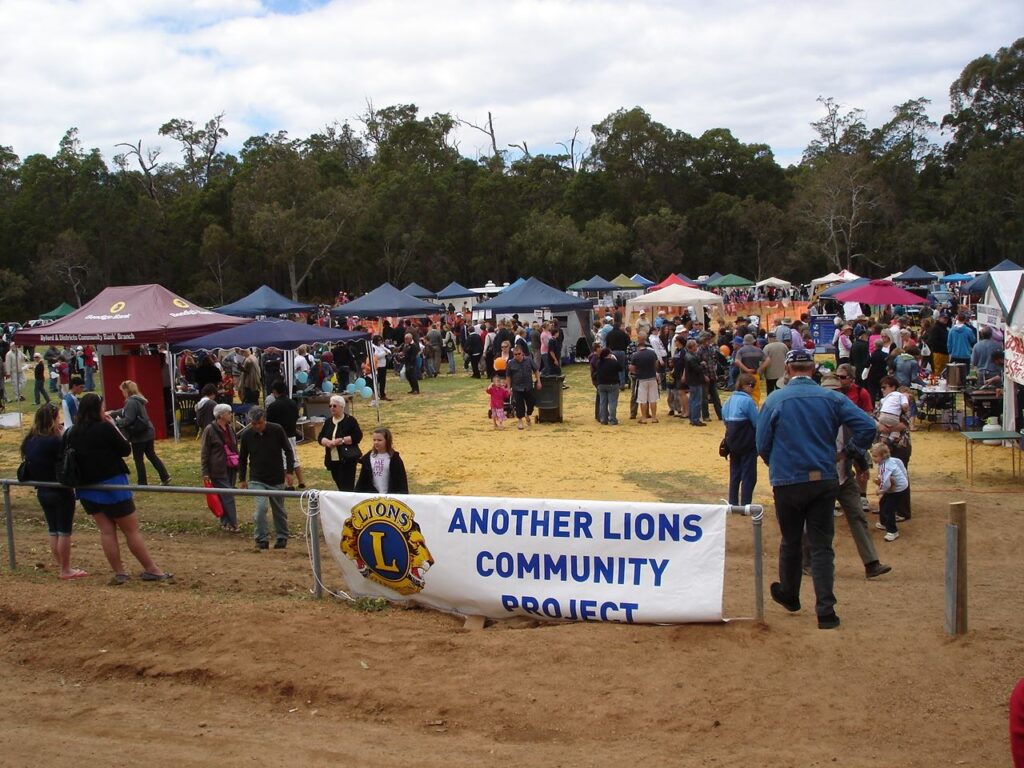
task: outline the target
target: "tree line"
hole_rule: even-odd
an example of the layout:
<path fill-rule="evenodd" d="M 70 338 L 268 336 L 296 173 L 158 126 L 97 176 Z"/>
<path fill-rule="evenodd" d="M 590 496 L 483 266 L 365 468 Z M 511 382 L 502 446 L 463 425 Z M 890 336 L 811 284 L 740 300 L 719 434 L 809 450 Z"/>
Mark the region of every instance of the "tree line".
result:
<path fill-rule="evenodd" d="M 593 143 L 583 148 L 577 129 L 554 153 L 533 154 L 527 144 L 500 141 L 491 116 L 480 126 L 446 113 L 421 116 L 416 105 L 368 106 L 355 125 L 337 122 L 303 139 L 273 132 L 247 138 L 237 155 L 224 151 L 223 114 L 200 124 L 180 117 L 163 124 L 158 133 L 180 148 L 180 161 L 164 162 L 158 148 L 126 140 L 108 167 L 98 149 L 84 150 L 76 128 L 68 129 L 52 158 L 39 153 L 20 159 L 12 147 L 0 146 L 0 320 L 25 319 L 67 300 L 77 306 L 107 285 L 156 282 L 199 302 L 216 305 L 236 299 L 264 282 L 295 298 L 330 302 L 338 290 L 360 293 L 386 280 L 401 285 L 413 280 L 438 290 L 453 279 L 469 286 L 531 274 L 560 287 L 595 273 L 603 275 L 732 272 L 756 279 L 776 275 L 800 281 L 840 268 L 879 276 L 912 264 L 950 271 L 988 268 L 1003 258 L 1021 260 L 1024 247 L 1024 47 L 1024 38 L 970 62 L 950 87 L 950 110 L 938 125 L 927 116 L 928 99 L 916 98 L 895 106 L 887 123 L 869 128 L 862 111 L 821 96 L 821 117 L 799 163 L 782 169 L 766 144 L 744 144 L 723 127 L 694 136 L 657 122 L 641 107 L 619 109 L 592 127 Z M 488 150 L 467 158 L 453 138 L 460 124 L 484 135 Z M 940 127 L 945 144 L 930 141 Z"/>

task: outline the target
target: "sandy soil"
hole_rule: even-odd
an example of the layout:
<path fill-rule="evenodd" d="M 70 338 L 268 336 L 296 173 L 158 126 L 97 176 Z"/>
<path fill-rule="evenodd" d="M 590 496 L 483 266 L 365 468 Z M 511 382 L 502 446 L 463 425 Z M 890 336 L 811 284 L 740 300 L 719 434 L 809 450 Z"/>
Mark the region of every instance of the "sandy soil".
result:
<path fill-rule="evenodd" d="M 286 551 L 255 553 L 246 538 L 218 534 L 198 496 L 139 500 L 148 541 L 161 565 L 178 574 L 174 584 L 111 587 L 94 528 L 79 514 L 74 561 L 95 575 L 76 583 L 56 582 L 36 504 L 29 495 L 14 491 L 18 572 L 0 571 L 0 765 L 290 765 L 411 763 L 418 765 L 604 765 L 616 759 L 660 765 L 864 766 L 1007 765 L 1006 698 L 1024 669 L 1021 623 L 1021 483 L 1010 478 L 1008 451 L 980 447 L 975 485 L 965 486 L 961 437 L 938 432 L 917 434 L 911 470 L 916 514 L 896 543 L 876 542 L 892 573 L 869 583 L 842 520 L 837 524 L 837 592 L 843 625 L 835 632 L 817 631 L 811 609 L 792 616 L 768 601 L 767 622 L 659 627 L 510 621 L 472 632 L 458 618 L 418 609 L 361 610 L 341 600 L 314 601 L 305 542 L 296 537 Z M 701 431 L 673 418 L 648 426 L 599 427 L 592 419 L 592 392 L 578 369 L 570 374 L 565 423 L 496 433 L 485 419 L 485 395 L 466 379 L 427 381 L 418 400 L 398 392 L 386 414 L 418 492 L 497 493 L 588 498 L 711 501 L 723 496 L 726 463 L 716 455 L 720 424 Z M 948 502 L 966 499 L 970 521 L 970 634 L 954 641 L 943 632 L 943 552 Z M 750 520 L 729 520 L 726 611 L 732 618 L 752 615 Z M 197 446 L 188 440 L 158 447 L 181 481 L 198 479 L 184 467 Z M 764 527 L 769 581 L 775 571 L 778 535 L 770 510 Z M 302 448 L 313 481 L 324 483 L 318 450 Z M 756 501 L 771 501 L 763 467 Z M 327 570 L 328 586 L 345 587 L 338 574 Z M 357 412 L 365 428 L 373 417 L 362 405 Z M 14 474 L 5 452 L 3 476 Z"/>

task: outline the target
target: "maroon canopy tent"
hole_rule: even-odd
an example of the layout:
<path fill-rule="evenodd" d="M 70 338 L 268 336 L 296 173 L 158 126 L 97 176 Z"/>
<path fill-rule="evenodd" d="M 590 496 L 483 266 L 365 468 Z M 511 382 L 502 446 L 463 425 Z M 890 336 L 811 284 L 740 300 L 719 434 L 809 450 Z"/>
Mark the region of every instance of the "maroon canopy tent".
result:
<path fill-rule="evenodd" d="M 15 343 L 25 346 L 49 344 L 99 344 L 130 345 L 181 341 L 251 321 L 247 318 L 238 318 L 220 314 L 196 306 L 158 284 L 108 287 L 76 311 L 50 324 L 17 331 Z"/>
<path fill-rule="evenodd" d="M 48 325 L 17 331 L 14 342 L 22 346 L 91 344 L 98 345 L 128 346 L 181 341 L 250 322 L 250 318 L 232 317 L 198 307 L 158 284 L 109 287 L 76 311 Z M 122 380 L 130 379 L 136 382 L 148 400 L 146 408 L 159 439 L 166 437 L 165 401 L 173 418 L 175 407 L 173 387 L 167 398 L 162 355 L 103 355 L 101 370 L 106 410 L 120 408 L 125 400 L 118 386 Z M 167 378 L 174 382 L 173 372 Z"/>

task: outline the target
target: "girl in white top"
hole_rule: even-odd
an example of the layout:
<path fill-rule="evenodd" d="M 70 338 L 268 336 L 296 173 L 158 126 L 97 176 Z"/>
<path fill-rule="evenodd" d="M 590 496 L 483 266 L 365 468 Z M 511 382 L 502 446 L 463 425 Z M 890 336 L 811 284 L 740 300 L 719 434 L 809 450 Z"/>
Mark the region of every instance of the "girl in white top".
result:
<path fill-rule="evenodd" d="M 884 537 L 887 542 L 895 541 L 899 536 L 897 522 L 907 518 L 909 499 L 909 480 L 906 468 L 902 461 L 891 456 L 889 448 L 885 443 L 878 443 L 871 447 L 871 456 L 878 469 L 876 493 L 880 496 L 879 503 L 880 520 L 876 527 L 887 531 Z"/>
<path fill-rule="evenodd" d="M 901 421 L 901 416 L 906 416 L 909 421 L 910 404 L 908 397 L 897 390 L 898 384 L 897 380 L 891 376 L 885 376 L 880 381 L 880 386 L 882 393 L 882 397 L 879 403 L 879 416 L 878 421 L 880 431 L 887 433 L 905 428 L 905 424 Z"/>

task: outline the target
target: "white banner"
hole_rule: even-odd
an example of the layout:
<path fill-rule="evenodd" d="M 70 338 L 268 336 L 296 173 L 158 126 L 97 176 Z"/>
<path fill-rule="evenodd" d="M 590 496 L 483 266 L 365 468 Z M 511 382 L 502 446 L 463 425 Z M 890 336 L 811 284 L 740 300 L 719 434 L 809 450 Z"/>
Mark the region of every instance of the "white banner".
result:
<path fill-rule="evenodd" d="M 1024 385 L 1024 328 L 1006 327 L 1004 335 L 1004 374 L 1018 384 Z"/>
<path fill-rule="evenodd" d="M 979 304 L 975 308 L 978 325 L 988 325 L 999 330 L 1003 328 L 1002 310 L 998 307 Z"/>
<path fill-rule="evenodd" d="M 354 594 L 412 601 L 444 611 L 499 619 L 521 614 L 537 618 L 640 623 L 708 622 L 722 619 L 727 506 L 412 495 L 388 497 L 326 491 L 320 494 L 320 516 L 327 546 Z"/>

